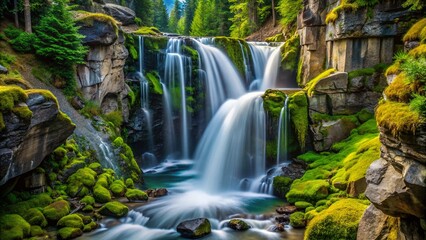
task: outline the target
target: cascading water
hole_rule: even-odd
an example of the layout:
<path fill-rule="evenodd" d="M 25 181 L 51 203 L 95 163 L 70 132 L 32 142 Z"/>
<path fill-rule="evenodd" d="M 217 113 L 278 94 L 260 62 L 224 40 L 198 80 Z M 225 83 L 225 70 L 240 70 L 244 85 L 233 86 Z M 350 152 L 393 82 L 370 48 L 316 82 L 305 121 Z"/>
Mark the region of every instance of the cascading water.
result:
<path fill-rule="evenodd" d="M 116 239 L 121 238 L 134 239 L 141 235 L 146 239 L 175 239 L 179 236 L 174 229 L 181 221 L 202 217 L 209 218 L 212 225 L 212 234 L 205 239 L 280 239 L 281 235 L 267 230 L 273 223 L 268 219 L 243 219 L 253 227 L 244 233 L 233 231 L 226 227 L 226 223 L 232 214 L 245 214 L 251 206 L 257 206 L 259 201 L 273 201 L 274 197 L 252 192 L 271 193 L 271 177 L 267 183 L 256 177 L 265 173 L 266 116 L 263 107 L 262 92 L 251 92 L 247 93 L 244 82 L 227 56 L 216 47 L 204 44 L 212 42 L 207 39 L 201 41 L 185 39 L 197 50 L 199 58 L 198 76 L 202 78 L 205 89 L 204 95 L 206 99 L 205 108 L 207 120 L 211 119 L 198 144 L 194 156 L 194 160 L 163 161 L 156 169 L 168 179 L 173 178 L 182 180 L 168 186 L 169 195 L 135 209 L 139 215 L 121 220 L 122 224 L 110 230 L 89 236 L 95 239 Z M 169 151 L 174 151 L 177 142 L 181 141 L 182 157 L 189 157 L 188 149 L 190 132 L 185 89 L 191 81 L 191 77 L 187 70 L 191 68 L 191 61 L 181 50 L 186 43 L 183 39 L 171 38 L 168 43 L 166 54 L 164 77 L 162 78 L 164 122 L 167 135 L 166 144 Z M 257 88 L 273 87 L 277 73 L 280 51 L 269 47 L 250 44 L 250 59 L 246 59 L 246 72 L 250 72 L 249 63 L 254 61 L 252 74 L 258 81 Z M 178 114 L 180 118 L 180 130 L 175 127 L 173 118 Z M 151 177 L 156 177 L 154 172 L 151 176 L 148 172 L 145 176 L 146 182 Z M 258 187 L 254 186 L 254 182 L 259 182 Z"/>
<path fill-rule="evenodd" d="M 289 97 L 287 97 L 285 101 L 284 105 L 281 110 L 278 125 L 278 131 L 277 158 L 277 166 L 282 162 L 281 159 L 288 160 L 288 141 L 289 133 L 288 135 L 289 126 L 288 126 L 290 118 L 290 112 L 288 106 Z"/>

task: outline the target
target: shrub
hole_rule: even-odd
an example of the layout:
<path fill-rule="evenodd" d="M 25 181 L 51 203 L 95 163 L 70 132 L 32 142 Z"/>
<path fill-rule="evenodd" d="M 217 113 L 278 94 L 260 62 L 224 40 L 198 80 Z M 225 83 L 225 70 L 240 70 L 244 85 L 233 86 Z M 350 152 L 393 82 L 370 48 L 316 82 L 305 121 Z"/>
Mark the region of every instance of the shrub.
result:
<path fill-rule="evenodd" d="M 115 111 L 108 113 L 102 116 L 106 121 L 110 122 L 116 127 L 120 127 L 122 125 L 123 121 L 123 117 L 121 111 Z"/>
<path fill-rule="evenodd" d="M 36 40 L 36 35 L 31 33 L 23 32 L 18 36 L 18 37 L 10 41 L 10 45 L 11 44 L 13 49 L 19 52 L 25 53 L 29 53 L 34 51 L 34 47 L 33 45 Z"/>
<path fill-rule="evenodd" d="M 401 69 L 406 73 L 407 80 L 411 83 L 416 81 L 420 81 L 421 82 L 426 83 L 426 71 L 423 69 L 426 69 L 426 57 L 421 57 L 423 58 L 416 59 L 410 58 L 405 62 L 401 65 Z"/>
<path fill-rule="evenodd" d="M 12 40 L 18 37 L 20 34 L 24 32 L 23 30 L 22 32 L 22 30 L 11 25 L 8 25 L 8 27 L 4 29 L 4 33 L 6 36 L 8 38 Z"/>
<path fill-rule="evenodd" d="M 290 215 L 290 225 L 295 228 L 300 228 L 305 227 L 305 218 L 304 220 L 305 214 L 302 212 L 295 212 Z"/>
<path fill-rule="evenodd" d="M 426 118 L 426 96 L 423 96 L 416 94 L 415 93 L 414 98 L 410 103 L 410 109 L 418 113 L 425 118 Z"/>

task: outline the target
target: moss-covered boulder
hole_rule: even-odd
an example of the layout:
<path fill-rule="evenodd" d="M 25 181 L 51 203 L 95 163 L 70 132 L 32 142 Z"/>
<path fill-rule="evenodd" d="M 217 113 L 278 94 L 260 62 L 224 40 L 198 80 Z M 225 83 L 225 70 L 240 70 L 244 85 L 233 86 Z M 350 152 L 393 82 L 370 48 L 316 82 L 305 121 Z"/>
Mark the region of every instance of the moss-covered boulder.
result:
<path fill-rule="evenodd" d="M 30 224 L 23 219 L 20 215 L 14 214 L 9 214 L 1 216 L 0 217 L 0 233 L 1 239 L 8 240 L 23 239 L 29 236 L 30 236 Z"/>
<path fill-rule="evenodd" d="M 182 237 L 195 239 L 196 238 L 200 238 L 207 235 L 211 233 L 211 225 L 208 219 L 204 218 L 197 218 L 199 219 L 194 219 L 185 221 L 180 223 L 177 227 L 177 232 L 179 232 L 180 233 Z"/>
<path fill-rule="evenodd" d="M 311 203 L 303 201 L 297 201 L 299 202 L 295 202 L 295 205 L 297 209 L 303 209 L 301 210 L 314 206 Z"/>
<path fill-rule="evenodd" d="M 279 197 L 284 197 L 290 189 L 291 183 L 292 183 L 292 179 L 288 177 L 281 176 L 277 176 L 273 178 L 273 184 L 274 194 Z"/>
<path fill-rule="evenodd" d="M 305 214 L 302 212 L 296 212 L 290 215 L 290 225 L 295 228 L 300 228 L 305 227 L 306 224 L 305 219 Z"/>
<path fill-rule="evenodd" d="M 290 190 L 287 194 L 286 197 L 289 202 L 292 203 L 299 201 L 315 202 L 322 199 L 326 198 L 329 193 L 329 188 L 330 184 L 325 180 L 315 180 L 303 181 L 298 179 L 293 182 Z"/>
<path fill-rule="evenodd" d="M 70 210 L 70 207 L 68 202 L 64 200 L 59 200 L 47 206 L 43 209 L 43 213 L 47 220 L 55 223 L 60 219 L 65 216 L 69 214 Z"/>
<path fill-rule="evenodd" d="M 357 234 L 358 224 L 363 214 L 367 207 L 362 201 L 355 199 L 343 199 L 336 202 L 327 209 L 322 211 L 322 212 L 314 217 L 309 223 L 306 229 L 305 235 L 305 239 L 309 240 L 312 239 L 356 239 Z"/>
<path fill-rule="evenodd" d="M 94 188 L 94 197 L 96 201 L 97 202 L 101 203 L 105 203 L 111 201 L 111 195 L 108 189 L 107 189 L 101 185 L 96 184 Z"/>
<path fill-rule="evenodd" d="M 75 195 L 82 197 L 86 195 L 89 191 L 88 189 L 94 186 L 95 184 L 95 178 L 98 174 L 93 170 L 87 167 L 80 169 L 69 177 L 67 180 L 68 185 L 67 190 L 68 194 L 71 196 L 77 196 Z"/>
<path fill-rule="evenodd" d="M 25 213 L 24 217 L 26 221 L 32 225 L 38 225 L 42 227 L 48 226 L 47 225 L 48 223 L 42 212 L 37 208 L 31 208 Z"/>
<path fill-rule="evenodd" d="M 110 185 L 110 189 L 114 196 L 119 197 L 124 196 L 124 195 L 126 191 L 126 187 L 123 181 L 121 180 L 116 180 Z"/>
<path fill-rule="evenodd" d="M 125 182 L 126 187 L 129 188 L 134 188 L 134 182 L 131 178 L 127 178 Z"/>
<path fill-rule="evenodd" d="M 80 200 L 80 203 L 87 205 L 85 206 L 89 205 L 93 205 L 95 202 L 95 201 L 94 197 L 88 195 L 84 197 Z"/>
<path fill-rule="evenodd" d="M 58 234 L 59 239 L 67 240 L 68 239 L 72 239 L 81 236 L 83 233 L 83 231 L 79 228 L 65 227 L 60 229 L 59 230 L 57 234 Z"/>
<path fill-rule="evenodd" d="M 78 228 L 82 229 L 84 226 L 82 218 L 79 215 L 75 214 L 71 214 L 61 218 L 57 223 L 57 227 L 59 228 L 66 227 Z"/>
<path fill-rule="evenodd" d="M 99 225 L 95 222 L 93 221 L 89 223 L 85 225 L 84 224 L 83 232 L 89 232 L 97 228 L 98 226 Z"/>
<path fill-rule="evenodd" d="M 130 201 L 144 201 L 148 200 L 148 195 L 144 192 L 138 189 L 129 189 L 130 190 L 127 190 L 125 197 Z"/>
<path fill-rule="evenodd" d="M 34 225 L 35 226 L 31 226 L 30 231 L 31 236 L 33 237 L 42 236 L 46 235 L 46 233 L 40 226 Z"/>
<path fill-rule="evenodd" d="M 114 217 L 121 217 L 125 216 L 128 212 L 129 210 L 127 206 L 119 202 L 115 201 L 113 202 L 109 202 L 107 203 L 99 209 L 99 213 L 103 215 Z"/>
<path fill-rule="evenodd" d="M 228 223 L 228 227 L 237 231 L 245 231 L 251 228 L 251 226 L 249 225 L 244 221 L 240 219 L 231 219 Z"/>

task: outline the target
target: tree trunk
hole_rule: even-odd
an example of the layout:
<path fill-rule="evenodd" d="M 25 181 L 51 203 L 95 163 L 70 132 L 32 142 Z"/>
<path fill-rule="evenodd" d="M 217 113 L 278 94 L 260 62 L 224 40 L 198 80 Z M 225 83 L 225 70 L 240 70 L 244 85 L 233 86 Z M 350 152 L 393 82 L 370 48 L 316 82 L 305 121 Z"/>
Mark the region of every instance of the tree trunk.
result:
<path fill-rule="evenodd" d="M 19 28 L 19 24 L 18 11 L 18 5 L 17 0 L 14 0 L 14 17 L 15 27 L 18 28 Z"/>
<path fill-rule="evenodd" d="M 275 2 L 276 1 L 272 0 L 272 18 L 274 28 L 276 24 L 276 19 L 275 6 Z"/>
<path fill-rule="evenodd" d="M 25 27 L 25 31 L 29 33 L 32 33 L 31 22 L 31 15 L 30 4 L 29 0 L 24 0 L 24 15 Z"/>

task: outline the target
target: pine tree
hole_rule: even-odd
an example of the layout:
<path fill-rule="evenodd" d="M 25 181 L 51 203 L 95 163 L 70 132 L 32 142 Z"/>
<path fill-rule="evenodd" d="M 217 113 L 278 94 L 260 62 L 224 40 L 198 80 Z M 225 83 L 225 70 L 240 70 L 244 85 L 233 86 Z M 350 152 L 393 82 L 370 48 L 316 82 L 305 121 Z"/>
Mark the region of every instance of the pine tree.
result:
<path fill-rule="evenodd" d="M 185 7 L 184 15 L 185 19 L 184 26 L 184 33 L 182 34 L 189 35 L 190 33 L 191 25 L 193 20 L 195 11 L 197 6 L 197 1 L 195 0 L 188 0 Z"/>
<path fill-rule="evenodd" d="M 168 15 L 167 10 L 165 4 L 163 0 L 154 0 L 154 13 L 153 22 L 154 26 L 161 30 L 165 32 L 168 31 Z"/>
<path fill-rule="evenodd" d="M 169 21 L 169 30 L 172 32 L 176 32 L 177 30 L 177 28 L 178 22 L 182 15 L 181 9 L 181 5 L 179 0 L 175 0 L 174 6 L 170 14 Z"/>
<path fill-rule="evenodd" d="M 206 31 L 205 33 L 206 28 L 205 23 L 206 11 L 205 0 L 199 0 L 194 15 L 193 21 L 192 21 L 190 34 L 193 36 L 206 36 Z"/>
<path fill-rule="evenodd" d="M 135 13 L 137 17 L 141 19 L 142 24 L 145 26 L 151 26 L 153 25 L 154 15 L 154 4 L 153 0 L 135 0 L 134 5 L 135 3 Z"/>

